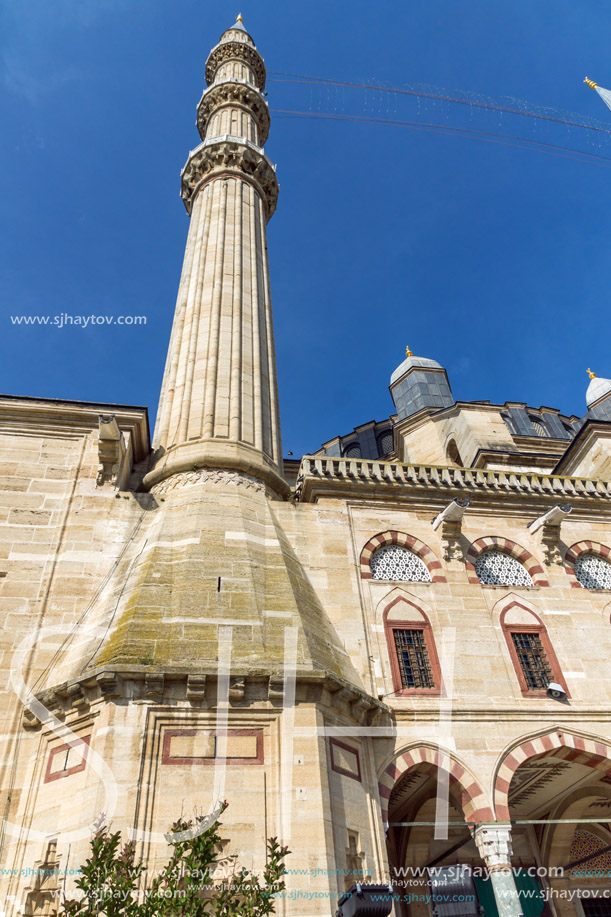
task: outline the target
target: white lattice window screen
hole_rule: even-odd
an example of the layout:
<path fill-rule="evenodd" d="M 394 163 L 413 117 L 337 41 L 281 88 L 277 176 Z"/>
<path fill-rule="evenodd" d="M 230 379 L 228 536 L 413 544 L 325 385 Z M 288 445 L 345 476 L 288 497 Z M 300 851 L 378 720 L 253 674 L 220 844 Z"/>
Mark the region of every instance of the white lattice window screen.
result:
<path fill-rule="evenodd" d="M 475 564 L 476 573 L 481 583 L 487 585 L 528 586 L 534 586 L 532 578 L 523 565 L 515 558 L 505 552 L 497 551 L 487 551 L 480 556 Z"/>
<path fill-rule="evenodd" d="M 418 582 L 432 582 L 429 572 L 423 561 L 413 552 L 399 545 L 389 545 L 380 548 L 372 555 L 370 563 L 373 579 L 379 579 Z"/>
<path fill-rule="evenodd" d="M 611 590 L 611 563 L 596 555 L 590 554 L 582 554 L 577 560 L 575 564 L 575 573 L 578 580 L 584 588 L 593 589 L 607 589 Z"/>

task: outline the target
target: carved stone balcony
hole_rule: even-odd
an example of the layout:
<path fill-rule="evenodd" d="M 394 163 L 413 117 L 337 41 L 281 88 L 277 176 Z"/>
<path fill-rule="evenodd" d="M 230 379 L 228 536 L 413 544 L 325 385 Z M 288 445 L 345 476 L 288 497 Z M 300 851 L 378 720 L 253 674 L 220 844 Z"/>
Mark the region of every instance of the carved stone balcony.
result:
<path fill-rule="evenodd" d="M 269 134 L 270 124 L 270 115 L 267 102 L 260 91 L 245 80 L 234 78 L 223 80 L 215 83 L 204 92 L 197 108 L 197 125 L 201 138 L 206 140 L 206 132 L 210 119 L 214 113 L 224 106 L 233 105 L 244 108 L 256 120 L 259 131 L 259 142 L 261 146 L 265 143 Z"/>
<path fill-rule="evenodd" d="M 232 176 L 251 182 L 261 196 L 265 206 L 268 221 L 275 211 L 278 197 L 278 185 L 275 168 L 262 149 L 244 138 L 225 135 L 205 141 L 190 153 L 186 164 L 181 173 L 181 197 L 190 215 L 194 197 L 203 183 L 216 177 Z"/>
<path fill-rule="evenodd" d="M 549 501 L 572 501 L 574 509 L 585 504 L 590 512 L 595 504 L 611 513 L 611 482 L 578 477 L 565 477 L 533 472 L 516 472 L 389 462 L 318 456 L 307 456 L 302 459 L 297 480 L 296 497 L 300 502 L 316 502 L 322 497 L 331 499 L 360 498 L 413 502 L 420 500 L 432 508 L 432 497 L 447 501 L 455 497 L 477 496 L 478 506 L 490 501 L 497 503 L 500 496 L 508 504 L 515 499 L 523 508 L 549 505 Z"/>

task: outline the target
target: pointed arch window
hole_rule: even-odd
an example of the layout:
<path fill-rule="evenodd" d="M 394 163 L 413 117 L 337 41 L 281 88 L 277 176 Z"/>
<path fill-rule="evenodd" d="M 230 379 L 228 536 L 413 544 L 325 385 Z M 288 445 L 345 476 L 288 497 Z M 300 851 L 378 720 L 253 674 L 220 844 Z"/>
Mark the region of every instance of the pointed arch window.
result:
<path fill-rule="evenodd" d="M 451 439 L 447 445 L 446 454 L 448 462 L 456 466 L 461 467 L 465 467 L 456 443 L 454 439 Z"/>
<path fill-rule="evenodd" d="M 568 696 L 570 696 L 556 656 L 544 624 L 535 613 L 516 602 L 512 602 L 501 615 L 501 624 L 521 690 L 523 696 L 545 696 L 548 685 L 553 682 L 560 684 Z"/>
<path fill-rule="evenodd" d="M 529 419 L 532 426 L 535 432 L 535 435 L 539 437 L 547 437 L 548 433 L 546 428 L 542 420 L 538 417 L 529 414 Z"/>
<path fill-rule="evenodd" d="M 390 662 L 394 693 L 398 695 L 419 694 L 438 695 L 441 689 L 440 668 L 432 628 L 426 614 L 414 604 L 403 598 L 398 598 L 388 606 L 383 617 Z"/>

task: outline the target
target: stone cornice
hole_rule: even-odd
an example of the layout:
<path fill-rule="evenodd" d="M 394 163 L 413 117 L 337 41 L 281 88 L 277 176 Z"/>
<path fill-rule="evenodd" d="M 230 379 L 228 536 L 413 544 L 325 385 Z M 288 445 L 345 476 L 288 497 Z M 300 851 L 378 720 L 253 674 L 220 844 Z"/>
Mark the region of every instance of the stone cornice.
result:
<path fill-rule="evenodd" d="M 321 497 L 340 499 L 353 498 L 379 499 L 403 502 L 423 497 L 429 502 L 436 496 L 443 500 L 477 494 L 483 503 L 487 498 L 494 502 L 501 496 L 505 505 L 515 501 L 548 504 L 550 500 L 571 502 L 575 508 L 580 505 L 604 508 L 611 512 L 611 482 L 578 477 L 565 477 L 536 472 L 519 472 L 426 465 L 327 457 L 307 456 L 302 459 L 297 481 L 296 496 L 302 502 L 315 502 Z"/>
<path fill-rule="evenodd" d="M 181 196 L 189 215 L 196 193 L 205 182 L 223 175 L 231 175 L 251 183 L 259 193 L 265 205 L 268 221 L 275 211 L 278 197 L 278 184 L 274 167 L 261 148 L 243 138 L 226 135 L 205 141 L 190 153 L 186 164 L 181 173 Z"/>
<path fill-rule="evenodd" d="M 270 123 L 270 117 L 268 105 L 261 92 L 245 80 L 235 78 L 218 81 L 205 91 L 198 105 L 196 124 L 202 140 L 206 140 L 206 129 L 213 112 L 225 105 L 239 105 L 249 111 L 256 120 L 259 127 L 259 142 L 263 145 L 266 141 L 269 133 Z"/>
<path fill-rule="evenodd" d="M 147 407 L 136 407 L 111 404 L 64 401 L 52 399 L 22 398 L 10 396 L 0 396 L 0 431 L 5 432 L 29 434 L 36 433 L 52 436 L 80 436 L 98 430 L 100 414 L 107 415 L 114 415 L 121 431 L 130 434 L 135 462 L 142 462 L 150 453 L 148 418 Z"/>
<path fill-rule="evenodd" d="M 237 60 L 244 61 L 254 72 L 258 88 L 264 91 L 266 79 L 266 72 L 263 59 L 256 48 L 246 43 L 235 40 L 222 42 L 213 48 L 206 63 L 205 77 L 208 85 L 213 83 L 217 69 L 222 64 L 230 60 Z"/>
<path fill-rule="evenodd" d="M 173 710 L 179 710 L 181 703 L 203 708 L 215 707 L 217 700 L 217 672 L 190 672 L 178 670 L 163 670 L 142 666 L 105 666 L 88 672 L 77 678 L 39 692 L 37 699 L 56 717 L 61 720 L 74 715 L 83 716 L 93 705 L 102 701 L 140 703 L 145 702 L 170 704 Z M 354 685 L 323 671 L 303 670 L 296 673 L 296 702 L 301 703 L 319 703 L 363 726 L 390 725 L 390 709 L 382 702 L 375 699 Z M 284 675 L 281 669 L 277 672 L 257 671 L 251 666 L 246 669 L 234 666 L 230 675 L 229 703 L 231 707 L 252 709 L 253 703 L 262 706 L 281 707 L 284 699 Z M 27 729 L 36 729 L 44 722 L 26 708 L 23 715 L 23 726 Z"/>

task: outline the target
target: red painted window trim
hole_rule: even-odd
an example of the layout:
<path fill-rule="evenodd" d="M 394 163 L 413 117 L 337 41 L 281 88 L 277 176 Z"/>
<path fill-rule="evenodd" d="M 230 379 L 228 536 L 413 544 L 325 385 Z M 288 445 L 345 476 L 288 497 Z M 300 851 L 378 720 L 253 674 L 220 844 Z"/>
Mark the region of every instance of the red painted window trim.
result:
<path fill-rule="evenodd" d="M 561 685 L 567 696 L 571 697 L 544 623 L 529 609 L 518 603 L 513 603 L 501 614 L 501 625 L 520 687 L 522 695 L 526 697 L 546 697 L 546 689 L 533 689 L 528 687 L 524 674 L 512 637 L 512 633 L 534 633 L 538 634 L 551 669 L 553 681 Z M 510 608 L 517 605 L 527 611 L 540 622 L 532 625 L 512 624 L 504 624 L 504 618 Z"/>
<path fill-rule="evenodd" d="M 360 761 L 360 757 L 358 749 L 343 742 L 334 737 L 330 737 L 329 741 L 330 747 L 331 769 L 335 772 L 355 780 L 358 782 L 362 782 Z M 333 751 L 334 747 L 339 747 L 351 753 L 356 756 L 357 768 L 358 776 L 336 764 Z"/>
<path fill-rule="evenodd" d="M 395 696 L 413 696 L 428 695 L 439 696 L 442 692 L 441 671 L 432 628 L 428 617 L 420 607 L 404 598 L 398 596 L 384 611 L 383 620 L 390 662 L 394 692 Z M 407 688 L 402 686 L 400 670 L 394 638 L 393 631 L 398 629 L 422 630 L 428 655 L 434 684 L 432 688 Z M 423 621 L 388 621 L 388 615 L 392 607 L 399 602 L 404 602 L 414 607 L 423 617 Z"/>
<path fill-rule="evenodd" d="M 49 755 L 47 766 L 44 779 L 44 784 L 67 777 L 84 770 L 87 764 L 88 752 L 91 739 L 91 734 L 81 738 L 81 743 L 86 746 L 84 756 L 78 763 L 69 769 L 51 773 L 52 765 L 55 757 L 61 754 L 65 754 L 70 747 L 75 747 L 67 743 L 52 749 Z"/>
<path fill-rule="evenodd" d="M 256 737 L 256 745 L 257 753 L 256 757 L 229 757 L 225 758 L 207 757 L 196 757 L 188 758 L 171 756 L 171 739 L 176 736 L 185 737 L 195 736 L 200 732 L 204 732 L 213 738 L 225 733 L 205 727 L 201 729 L 174 729 L 165 731 L 162 756 L 162 765 L 214 765 L 218 762 L 222 762 L 228 765 L 259 765 L 264 763 L 263 734 L 263 729 L 227 729 L 227 736 L 239 736 Z"/>

